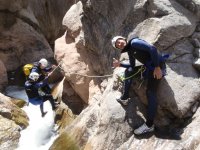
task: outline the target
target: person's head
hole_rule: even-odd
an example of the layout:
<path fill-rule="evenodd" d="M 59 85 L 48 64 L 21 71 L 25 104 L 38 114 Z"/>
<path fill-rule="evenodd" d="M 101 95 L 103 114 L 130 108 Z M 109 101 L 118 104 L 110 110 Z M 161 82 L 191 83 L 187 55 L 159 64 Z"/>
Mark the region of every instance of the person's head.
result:
<path fill-rule="evenodd" d="M 36 72 L 32 72 L 31 74 L 30 72 L 29 79 L 33 81 L 37 81 L 39 78 L 39 74 Z"/>
<path fill-rule="evenodd" d="M 120 50 L 124 49 L 124 48 L 127 44 L 126 38 L 121 36 L 115 36 L 112 40 L 112 45 L 115 49 L 119 49 Z"/>
<path fill-rule="evenodd" d="M 39 60 L 39 64 L 41 69 L 43 69 L 47 67 L 48 65 L 48 61 L 44 58 L 43 58 Z"/>

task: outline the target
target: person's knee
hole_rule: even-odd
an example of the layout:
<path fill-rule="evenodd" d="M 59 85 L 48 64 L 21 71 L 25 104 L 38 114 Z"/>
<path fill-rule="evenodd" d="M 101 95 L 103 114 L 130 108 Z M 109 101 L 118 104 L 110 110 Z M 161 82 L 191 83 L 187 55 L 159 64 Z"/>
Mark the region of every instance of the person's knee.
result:
<path fill-rule="evenodd" d="M 146 92 L 147 98 L 150 99 L 155 99 L 156 97 L 156 92 L 153 90 L 147 89 Z"/>
<path fill-rule="evenodd" d="M 146 90 L 146 94 L 147 96 L 151 95 L 152 91 L 148 89 Z"/>

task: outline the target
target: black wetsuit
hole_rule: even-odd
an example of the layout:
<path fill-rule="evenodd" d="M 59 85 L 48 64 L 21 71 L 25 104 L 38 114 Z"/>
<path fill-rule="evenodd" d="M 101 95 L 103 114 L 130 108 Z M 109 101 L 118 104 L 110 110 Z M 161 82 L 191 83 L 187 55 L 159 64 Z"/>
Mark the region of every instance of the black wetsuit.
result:
<path fill-rule="evenodd" d="M 40 68 L 40 64 L 37 62 L 35 63 L 34 64 L 34 65 L 31 71 L 31 72 L 35 72 L 39 74 L 39 78 L 38 81 L 39 82 L 45 79 L 46 75 L 45 74 L 49 72 L 51 71 L 49 70 L 53 69 L 51 67 L 47 67 L 43 69 Z M 42 90 L 47 94 L 51 94 L 51 89 L 48 83 L 46 85 L 42 87 Z"/>
<path fill-rule="evenodd" d="M 25 82 L 25 90 L 27 94 L 30 104 L 31 103 L 35 105 L 40 105 L 41 110 L 43 113 L 43 102 L 46 102 L 44 101 L 49 100 L 51 104 L 53 110 L 55 110 L 55 105 L 54 100 L 52 96 L 48 94 L 42 95 L 39 94 L 39 88 L 45 87 L 47 83 L 47 79 L 43 79 L 45 80 L 39 82 L 35 82 L 29 79 Z"/>
<path fill-rule="evenodd" d="M 148 101 L 147 117 L 147 121 L 146 123 L 149 127 L 153 125 L 153 122 L 156 114 L 157 108 L 157 97 L 156 99 L 158 85 L 161 79 L 157 79 L 153 77 L 153 72 L 155 68 L 156 67 L 160 66 L 162 70 L 163 74 L 165 74 L 165 63 L 163 57 L 159 54 L 158 53 L 156 48 L 145 41 L 138 38 L 134 38 L 129 41 L 125 47 L 121 52 L 122 53 L 127 52 L 129 57 L 130 65 L 126 65 L 122 64 L 119 66 L 127 68 L 125 72 L 125 78 L 127 78 L 133 72 L 135 65 L 135 61 L 136 59 L 143 64 L 146 68 L 146 70 L 144 76 L 147 80 L 147 88 L 146 93 Z M 131 78 L 124 81 L 124 88 L 123 95 L 121 96 L 121 100 L 129 98 L 129 89 L 131 85 L 132 81 L 132 78 Z"/>

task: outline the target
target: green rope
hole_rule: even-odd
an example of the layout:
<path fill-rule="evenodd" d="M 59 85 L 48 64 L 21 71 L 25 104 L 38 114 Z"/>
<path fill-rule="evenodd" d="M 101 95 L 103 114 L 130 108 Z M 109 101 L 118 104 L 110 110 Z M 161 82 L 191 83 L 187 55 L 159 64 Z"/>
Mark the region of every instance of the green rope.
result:
<path fill-rule="evenodd" d="M 141 66 L 140 70 L 139 68 L 137 72 L 130 76 L 126 78 L 125 78 L 122 76 L 120 76 L 120 79 L 123 81 L 127 80 L 134 77 L 135 76 L 139 73 L 141 72 L 142 74 L 144 72 L 146 68 L 143 66 Z"/>

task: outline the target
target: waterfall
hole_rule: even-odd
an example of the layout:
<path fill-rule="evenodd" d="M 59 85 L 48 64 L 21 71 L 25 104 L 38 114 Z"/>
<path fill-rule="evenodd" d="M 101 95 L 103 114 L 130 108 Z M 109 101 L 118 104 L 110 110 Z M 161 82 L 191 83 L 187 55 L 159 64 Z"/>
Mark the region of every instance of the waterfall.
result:
<path fill-rule="evenodd" d="M 48 150 L 51 145 L 55 139 L 56 138 L 54 122 L 54 115 L 55 115 L 51 108 L 50 102 L 47 100 L 44 104 L 44 111 L 47 111 L 47 114 L 43 117 L 41 117 L 41 113 L 40 110 L 39 105 L 36 106 L 29 103 L 29 105 L 22 108 L 27 114 L 29 118 L 29 126 L 25 129 L 20 132 L 21 136 L 19 140 L 19 144 L 17 150 L 28 150 L 26 149 L 33 150 Z M 28 100 L 27 96 L 23 87 L 11 86 L 6 89 L 6 95 L 10 96 L 11 97 L 22 99 L 26 101 Z"/>

